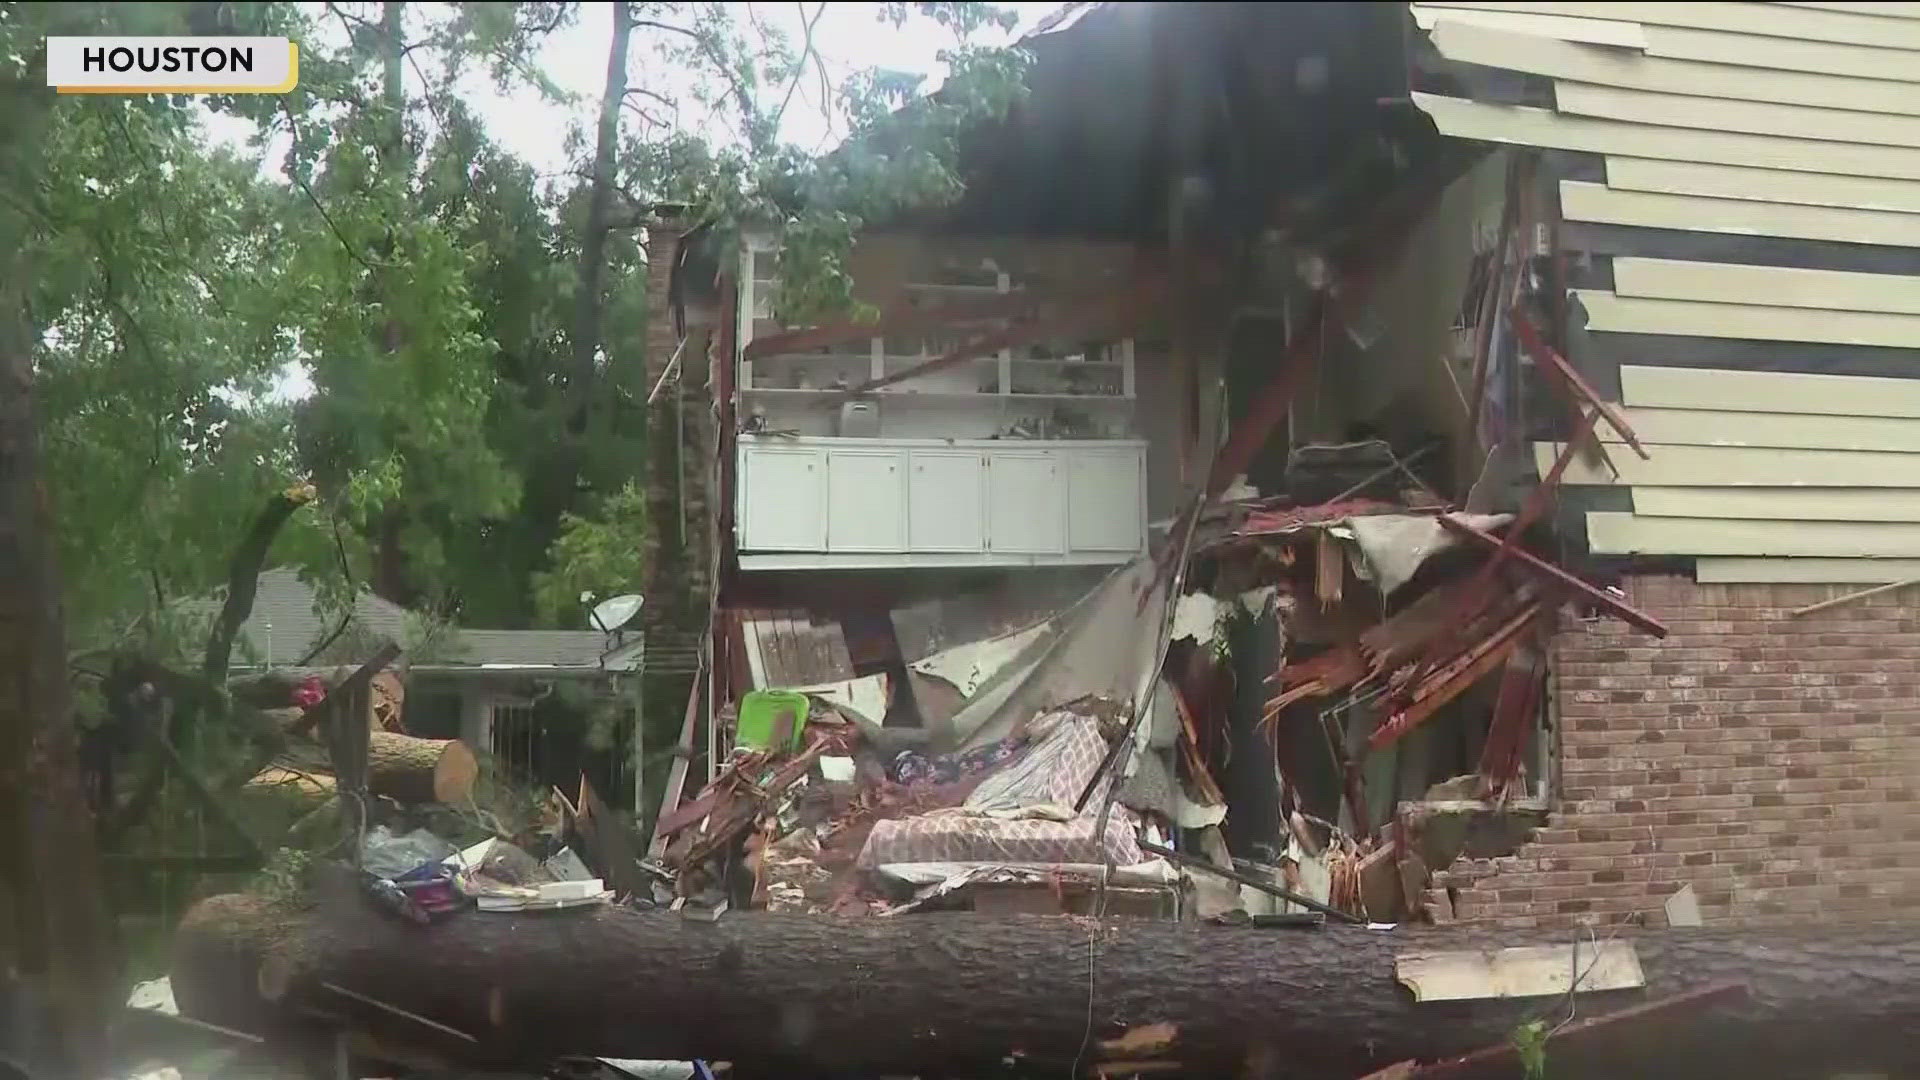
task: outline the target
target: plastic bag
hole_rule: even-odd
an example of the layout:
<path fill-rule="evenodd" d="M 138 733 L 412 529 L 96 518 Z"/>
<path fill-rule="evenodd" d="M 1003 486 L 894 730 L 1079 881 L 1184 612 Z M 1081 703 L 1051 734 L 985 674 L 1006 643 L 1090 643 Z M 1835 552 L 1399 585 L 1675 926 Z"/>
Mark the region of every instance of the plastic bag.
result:
<path fill-rule="evenodd" d="M 365 836 L 362 848 L 362 867 L 381 878 L 397 879 L 424 865 L 441 862 L 458 851 L 453 845 L 423 828 L 401 835 L 395 835 L 385 826 L 377 826 Z"/>

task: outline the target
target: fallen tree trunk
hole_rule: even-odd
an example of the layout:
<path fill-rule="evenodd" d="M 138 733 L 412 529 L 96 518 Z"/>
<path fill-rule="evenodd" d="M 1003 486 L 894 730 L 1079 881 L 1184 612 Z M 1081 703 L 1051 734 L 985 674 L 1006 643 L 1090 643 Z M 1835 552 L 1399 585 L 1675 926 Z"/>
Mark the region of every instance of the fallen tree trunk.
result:
<path fill-rule="evenodd" d="M 469 801 L 478 773 L 478 762 L 471 750 L 459 740 L 426 739 L 382 731 L 369 733 L 367 790 L 373 794 L 391 797 L 402 803 L 439 802 L 452 805 L 462 805 Z"/>
<path fill-rule="evenodd" d="M 611 907 L 530 916 L 470 912 L 425 930 L 403 925 L 348 897 L 301 911 L 244 896 L 208 899 L 189 913 L 176 938 L 172 988 L 188 1016 L 245 1030 L 272 1033 L 306 1006 L 349 1016 L 380 1040 L 409 1040 L 467 1066 L 528 1067 L 564 1054 L 723 1059 L 788 1076 L 938 1069 L 956 1075 L 1012 1059 L 1056 1075 L 1071 1062 L 1155 1056 L 1180 1062 L 1189 1075 L 1350 1078 L 1399 1061 L 1453 1056 L 1507 1041 L 1519 1021 L 1539 1015 L 1550 1029 L 1569 1013 L 1564 997 L 1417 1004 L 1393 976 L 1396 952 L 1571 941 L 1564 937 L 1463 931 L 1275 930 L 1137 921 L 1094 923 L 1069 917 L 992 917 L 960 913 L 846 920 L 754 913 L 730 914 L 711 924 Z M 1795 1069 L 1901 1071 L 1920 1064 L 1920 947 L 1907 926 L 1850 929 L 1633 932 L 1647 988 L 1577 995 L 1581 1019 L 1733 979 L 1750 983 L 1752 995 L 1672 1017 L 1625 1022 L 1595 1049 L 1545 1050 L 1552 1076 L 1793 1075 Z M 1150 1024 L 1172 1024 L 1171 1045 L 1151 1055 L 1101 1041 Z M 471 1042 L 342 998 L 323 982 L 359 992 L 473 1037 Z"/>

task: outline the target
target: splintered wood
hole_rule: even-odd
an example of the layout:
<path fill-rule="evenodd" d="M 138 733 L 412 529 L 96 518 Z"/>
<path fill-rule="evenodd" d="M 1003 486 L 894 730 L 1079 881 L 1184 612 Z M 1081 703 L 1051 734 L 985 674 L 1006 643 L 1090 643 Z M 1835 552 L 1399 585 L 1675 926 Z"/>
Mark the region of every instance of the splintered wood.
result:
<path fill-rule="evenodd" d="M 1574 944 L 1518 947 L 1504 949 L 1409 952 L 1395 957 L 1395 977 L 1421 1002 L 1430 1002 L 1539 996 L 1631 988 L 1645 986 L 1645 977 L 1632 942 L 1609 940 L 1596 945 L 1583 941 Z"/>

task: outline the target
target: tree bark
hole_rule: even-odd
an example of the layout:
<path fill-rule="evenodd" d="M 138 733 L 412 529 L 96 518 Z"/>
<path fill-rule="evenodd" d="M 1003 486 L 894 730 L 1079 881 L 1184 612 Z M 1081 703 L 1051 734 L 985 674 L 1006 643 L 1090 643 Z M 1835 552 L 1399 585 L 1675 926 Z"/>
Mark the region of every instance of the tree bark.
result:
<path fill-rule="evenodd" d="M 372 795 L 388 797 L 406 805 L 434 802 L 463 807 L 470 799 L 478 774 L 478 759 L 460 740 L 423 739 L 399 733 L 370 732 L 368 760 L 368 790 Z M 332 798 L 338 783 L 324 765 L 309 766 L 305 761 L 283 757 L 254 775 L 245 786 L 257 788 L 289 784 L 316 803 Z"/>
<path fill-rule="evenodd" d="M 578 263 L 574 324 L 572 334 L 572 371 L 568 397 L 570 402 L 569 429 L 577 436 L 585 434 L 592 387 L 596 380 L 596 357 L 601 344 L 607 238 L 612 226 L 610 219 L 615 182 L 615 159 L 618 149 L 620 112 L 627 96 L 628 77 L 627 64 L 634 16 L 626 0 L 612 4 L 613 24 L 602 100 L 597 121 L 592 177 Z"/>
<path fill-rule="evenodd" d="M 410 1040 L 470 1065 L 527 1067 L 564 1054 L 722 1059 L 788 1076 L 1003 1067 L 1007 1058 L 1050 1073 L 1112 1053 L 1098 1043 L 1147 1024 L 1170 1023 L 1176 1032 L 1165 1054 L 1192 1075 L 1344 1078 L 1409 1059 L 1441 1058 L 1506 1042 L 1518 1022 L 1537 1014 L 1551 1028 L 1569 1013 L 1562 997 L 1418 1004 L 1393 978 L 1397 951 L 1517 945 L 1554 938 L 1460 930 L 1278 930 L 1151 922 L 938 914 L 846 920 L 758 913 L 730 914 L 711 924 L 611 907 L 533 916 L 470 912 L 421 931 L 344 896 L 301 911 L 248 897 L 210 898 L 189 913 L 176 938 L 172 988 L 187 1015 L 245 1030 L 275 1032 L 303 1005 L 350 1013 L 378 1037 Z M 1647 988 L 1577 995 L 1578 1016 L 1588 1018 L 1731 979 L 1748 981 L 1752 995 L 1680 1017 L 1623 1024 L 1602 1041 L 1606 1059 L 1547 1044 L 1550 1076 L 1786 1076 L 1801 1068 L 1895 1072 L 1920 1064 L 1920 945 L 1906 926 L 1782 930 L 1632 932 Z M 320 983 L 331 982 L 472 1035 L 475 1044 L 453 1039 L 333 997 Z M 262 963 L 278 999 L 260 994 Z M 1097 946 L 1091 983 L 1088 946 Z"/>
<path fill-rule="evenodd" d="M 0 1064 L 15 1056 L 36 1075 L 91 1077 L 101 1058 L 117 971 L 108 916 L 100 887 L 93 823 L 81 781 L 68 676 L 60 581 L 51 535 L 52 517 L 43 483 L 32 394 L 34 331 L 27 314 L 27 231 L 17 212 L 0 210 L 0 377 L 0 779 Z M 13 113 L 0 120 L 0 163 L 10 175 L 33 153 L 47 98 L 39 91 L 13 93 Z"/>
<path fill-rule="evenodd" d="M 302 483 L 275 494 L 259 512 L 243 538 L 230 557 L 227 596 L 210 635 L 203 660 L 202 675 L 218 684 L 227 676 L 234 641 L 241 627 L 252 611 L 257 591 L 258 577 L 262 570 L 273 541 L 292 514 L 315 498 L 314 488 Z"/>
<path fill-rule="evenodd" d="M 372 732 L 369 736 L 368 759 L 368 789 L 372 794 L 390 797 L 404 803 L 440 802 L 451 805 L 462 805 L 469 801 L 478 772 L 477 758 L 461 741 L 425 739 L 389 732 Z"/>

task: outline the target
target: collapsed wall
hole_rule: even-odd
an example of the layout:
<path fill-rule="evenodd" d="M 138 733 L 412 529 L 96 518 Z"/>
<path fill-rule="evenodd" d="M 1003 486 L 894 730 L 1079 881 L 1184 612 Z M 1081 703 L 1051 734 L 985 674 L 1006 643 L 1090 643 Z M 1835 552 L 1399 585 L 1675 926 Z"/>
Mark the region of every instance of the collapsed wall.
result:
<path fill-rule="evenodd" d="M 1674 576 L 1633 576 L 1622 582 L 1634 603 L 1669 625 L 1671 637 L 1653 642 L 1616 620 L 1564 618 L 1551 654 L 1560 747 L 1555 811 L 1545 828 L 1509 857 L 1458 862 L 1434 877 L 1430 908 L 1437 919 L 1547 928 L 1614 923 L 1631 914 L 1661 926 L 1667 896 L 1691 884 L 1706 924 L 1784 924 L 1819 918 L 1866 919 L 1920 911 L 1920 621 L 1909 594 L 1894 591 L 1796 618 L 1792 610 L 1852 591 L 1854 586 L 1698 583 Z"/>

